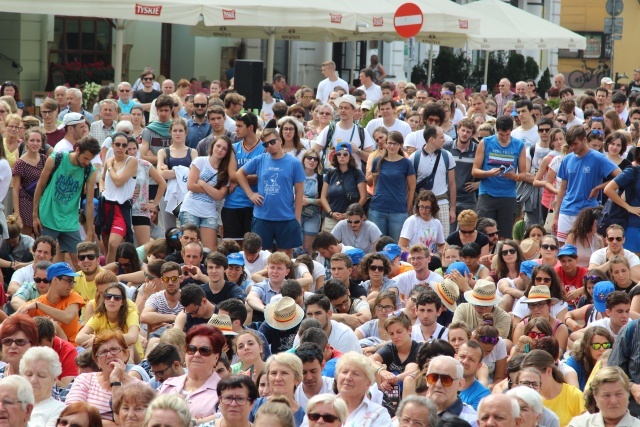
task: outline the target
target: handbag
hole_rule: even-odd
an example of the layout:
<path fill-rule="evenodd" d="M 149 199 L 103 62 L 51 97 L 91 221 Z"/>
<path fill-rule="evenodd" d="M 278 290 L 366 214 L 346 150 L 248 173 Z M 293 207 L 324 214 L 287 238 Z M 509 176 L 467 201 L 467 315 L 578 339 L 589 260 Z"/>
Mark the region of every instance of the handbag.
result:
<path fill-rule="evenodd" d="M 307 217 L 312 217 L 319 213 L 319 211 L 317 208 L 317 206 L 309 204 L 310 205 L 304 206 L 303 206 L 301 215 Z"/>

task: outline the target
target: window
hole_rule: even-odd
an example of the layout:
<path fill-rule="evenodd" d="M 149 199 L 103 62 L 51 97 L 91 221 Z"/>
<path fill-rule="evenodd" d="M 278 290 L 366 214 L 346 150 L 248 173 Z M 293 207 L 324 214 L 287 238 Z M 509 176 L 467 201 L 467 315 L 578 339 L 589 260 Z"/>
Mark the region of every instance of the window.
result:
<path fill-rule="evenodd" d="M 611 54 L 610 42 L 611 43 L 610 35 L 603 34 L 602 32 L 593 33 L 577 32 L 587 38 L 585 51 L 578 50 L 558 49 L 558 58 L 573 58 L 596 59 L 609 59 Z"/>
<path fill-rule="evenodd" d="M 74 62 L 85 64 L 100 62 L 111 65 L 112 37 L 112 28 L 108 20 L 97 18 L 55 16 L 54 42 L 50 52 L 49 63 L 62 64 Z"/>

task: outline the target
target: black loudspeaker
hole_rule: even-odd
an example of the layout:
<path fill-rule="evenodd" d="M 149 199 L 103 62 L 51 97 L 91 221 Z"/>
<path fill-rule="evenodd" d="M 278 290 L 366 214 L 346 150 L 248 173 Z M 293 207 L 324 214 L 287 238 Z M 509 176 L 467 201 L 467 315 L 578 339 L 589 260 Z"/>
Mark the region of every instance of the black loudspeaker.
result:
<path fill-rule="evenodd" d="M 236 91 L 246 98 L 244 105 L 245 110 L 262 109 L 262 96 L 263 78 L 264 62 L 259 60 L 235 60 L 234 86 Z"/>

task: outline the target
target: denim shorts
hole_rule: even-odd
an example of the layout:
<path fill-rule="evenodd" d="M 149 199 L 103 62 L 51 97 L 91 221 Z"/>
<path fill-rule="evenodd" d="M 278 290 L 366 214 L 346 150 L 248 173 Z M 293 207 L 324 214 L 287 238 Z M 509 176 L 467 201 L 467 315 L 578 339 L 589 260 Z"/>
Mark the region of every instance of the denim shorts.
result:
<path fill-rule="evenodd" d="M 218 218 L 215 214 L 211 217 L 204 218 L 198 217 L 188 212 L 180 211 L 179 218 L 180 224 L 194 224 L 200 228 L 208 228 L 218 230 Z"/>
<path fill-rule="evenodd" d="M 301 216 L 301 223 L 303 235 L 314 236 L 318 234 L 320 229 L 321 223 L 321 217 L 320 213 L 318 213 L 310 217 L 305 216 Z"/>

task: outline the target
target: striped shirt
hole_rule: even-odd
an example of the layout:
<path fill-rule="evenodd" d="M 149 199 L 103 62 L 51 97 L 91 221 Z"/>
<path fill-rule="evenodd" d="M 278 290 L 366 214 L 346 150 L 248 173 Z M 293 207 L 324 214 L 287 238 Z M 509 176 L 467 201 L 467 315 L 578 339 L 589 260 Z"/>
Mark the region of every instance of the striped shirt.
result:
<path fill-rule="evenodd" d="M 168 303 L 165 295 L 165 291 L 160 291 L 151 295 L 147 300 L 144 307 L 152 307 L 154 311 L 155 311 L 161 314 L 168 314 L 177 315 L 184 310 L 183 305 L 179 302 L 172 308 Z"/>

